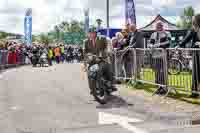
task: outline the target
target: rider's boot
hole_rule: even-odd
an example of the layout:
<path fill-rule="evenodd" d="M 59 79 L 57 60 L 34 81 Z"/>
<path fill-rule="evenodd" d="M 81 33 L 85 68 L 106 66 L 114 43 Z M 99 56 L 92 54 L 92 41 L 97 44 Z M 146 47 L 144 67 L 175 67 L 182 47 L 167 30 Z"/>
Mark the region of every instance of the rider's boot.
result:
<path fill-rule="evenodd" d="M 115 85 L 114 86 L 112 82 L 109 86 L 108 90 L 111 92 L 113 92 L 117 91 L 117 89 Z"/>
<path fill-rule="evenodd" d="M 117 87 L 112 85 L 112 87 L 111 87 L 113 92 L 117 91 L 118 90 Z"/>

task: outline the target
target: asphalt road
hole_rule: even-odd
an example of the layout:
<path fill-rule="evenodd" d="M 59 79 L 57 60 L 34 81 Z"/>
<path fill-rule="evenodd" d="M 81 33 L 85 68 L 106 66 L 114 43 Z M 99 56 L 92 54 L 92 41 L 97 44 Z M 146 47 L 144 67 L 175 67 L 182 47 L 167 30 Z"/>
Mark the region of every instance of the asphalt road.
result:
<path fill-rule="evenodd" d="M 143 133 L 140 129 L 144 130 L 148 133 L 159 132 L 166 132 L 166 129 L 172 128 L 177 128 L 177 126 L 166 121 L 166 119 L 160 117 L 156 117 L 155 110 L 151 111 L 144 107 L 145 102 L 141 99 L 127 95 L 121 90 L 112 96 L 109 103 L 103 106 L 96 103 L 90 95 L 87 83 L 87 80 L 82 80 L 80 74 L 80 64 L 60 64 L 45 68 L 33 68 L 29 66 L 8 70 L 0 74 L 0 133 L 134 133 Z M 114 121 L 109 124 L 105 124 L 99 123 L 99 112 L 125 117 L 129 118 L 139 119 L 143 122 L 131 123 L 122 123 Z M 173 114 L 171 118 L 175 119 L 177 118 L 177 114 Z M 169 118 L 170 114 L 165 114 L 166 118 Z M 110 120 L 111 118 L 105 118 L 106 120 Z M 178 128 L 176 133 L 179 133 Z M 180 133 L 183 133 L 180 128 Z M 170 133 L 172 132 L 175 130 L 171 130 Z"/>

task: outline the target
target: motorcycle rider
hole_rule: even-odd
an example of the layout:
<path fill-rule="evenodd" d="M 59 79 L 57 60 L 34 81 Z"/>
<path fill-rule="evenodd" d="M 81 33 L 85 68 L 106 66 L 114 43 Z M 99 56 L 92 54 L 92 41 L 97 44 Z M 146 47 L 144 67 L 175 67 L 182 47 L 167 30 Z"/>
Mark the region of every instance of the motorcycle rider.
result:
<path fill-rule="evenodd" d="M 84 42 L 83 50 L 84 60 L 84 67 L 86 72 L 87 64 L 91 65 L 95 62 L 91 61 L 87 58 L 88 56 L 88 54 L 92 54 L 98 56 L 108 57 L 109 54 L 108 49 L 108 43 L 106 37 L 101 36 L 97 36 L 97 33 L 96 28 L 91 28 L 89 31 L 88 37 Z M 107 88 L 112 90 L 110 91 L 117 91 L 117 90 L 113 85 L 113 74 L 111 69 L 112 69 L 110 64 L 105 64 L 102 69 L 102 72 L 106 80 L 110 81 L 111 84 L 109 88 Z M 90 94 L 93 94 L 92 90 L 93 84 L 90 78 L 88 77 L 89 86 L 90 90 Z"/>

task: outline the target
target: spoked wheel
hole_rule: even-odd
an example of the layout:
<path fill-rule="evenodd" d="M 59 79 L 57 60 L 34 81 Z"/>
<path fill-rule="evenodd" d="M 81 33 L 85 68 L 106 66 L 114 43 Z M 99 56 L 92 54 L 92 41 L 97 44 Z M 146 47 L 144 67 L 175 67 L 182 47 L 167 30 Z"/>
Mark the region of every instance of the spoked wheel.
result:
<path fill-rule="evenodd" d="M 176 75 L 180 73 L 182 68 L 182 65 L 179 60 L 175 59 L 173 59 L 169 61 L 168 69 L 168 73 L 172 75 Z"/>
<path fill-rule="evenodd" d="M 107 89 L 103 89 L 105 88 L 101 85 L 104 85 L 100 82 L 102 81 L 94 81 L 96 85 L 95 86 L 93 91 L 93 95 L 96 101 L 101 104 L 106 104 L 108 101 L 109 93 L 105 90 Z"/>

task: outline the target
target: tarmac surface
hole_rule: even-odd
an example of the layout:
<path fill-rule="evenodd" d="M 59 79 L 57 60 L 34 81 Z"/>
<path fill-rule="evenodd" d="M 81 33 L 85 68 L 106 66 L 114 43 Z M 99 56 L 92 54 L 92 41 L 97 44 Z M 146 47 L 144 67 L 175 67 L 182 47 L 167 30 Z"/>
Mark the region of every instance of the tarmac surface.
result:
<path fill-rule="evenodd" d="M 186 118 L 187 114 L 180 114 L 176 113 L 170 114 L 164 114 L 158 113 L 159 109 L 155 107 L 155 110 L 149 109 L 144 106 L 145 102 L 144 100 L 136 97 L 131 97 L 131 95 L 127 95 L 121 90 L 113 94 L 108 104 L 104 105 L 100 105 L 90 96 L 87 81 L 82 79 L 80 75 L 80 64 L 59 64 L 51 67 L 43 68 L 34 68 L 30 66 L 26 66 L 18 68 L 10 69 L 0 74 L 0 133 L 135 133 L 175 133 L 187 133 L 182 130 L 194 133 L 200 128 L 185 125 L 183 129 L 184 122 L 177 124 L 176 120 L 178 119 L 182 120 Z M 102 118 L 104 122 L 113 120 L 110 124 L 103 124 L 99 122 L 100 117 L 99 112 L 106 114 L 110 114 L 113 117 L 106 118 Z M 128 118 L 141 120 L 141 122 L 132 122 Z M 118 119 L 117 121 L 114 117 Z"/>

